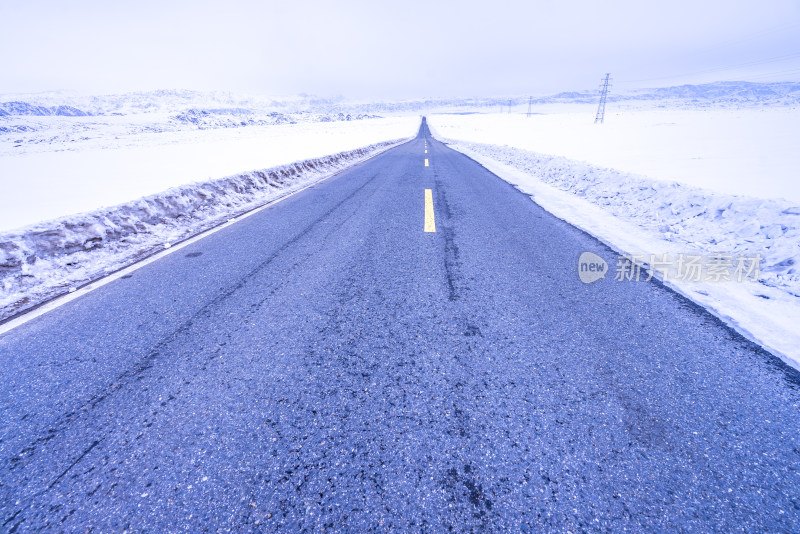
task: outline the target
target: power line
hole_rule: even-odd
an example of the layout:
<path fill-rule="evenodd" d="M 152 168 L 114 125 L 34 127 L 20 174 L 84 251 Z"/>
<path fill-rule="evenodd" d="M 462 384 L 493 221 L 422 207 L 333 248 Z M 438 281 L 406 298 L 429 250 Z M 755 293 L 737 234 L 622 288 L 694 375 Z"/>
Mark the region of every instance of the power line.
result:
<path fill-rule="evenodd" d="M 620 83 L 636 83 L 678 78 L 729 71 L 741 68 L 763 65 L 800 58 L 800 52 L 788 54 L 777 56 L 760 60 L 753 60 L 746 62 L 696 71 L 687 73 L 652 78 L 633 80 L 624 80 Z"/>
<path fill-rule="evenodd" d="M 800 27 L 799 21 L 787 21 L 782 23 L 742 35 L 727 39 L 692 50 L 692 55 L 706 55 L 710 52 L 728 51 L 732 48 L 736 48 L 736 45 L 749 44 L 754 42 L 761 43 L 764 36 L 771 36 L 780 35 L 783 30 L 793 30 Z"/>
<path fill-rule="evenodd" d="M 800 74 L 800 67 L 794 67 L 796 68 L 787 69 L 776 71 L 767 72 L 748 76 L 749 79 L 761 80 L 762 79 L 773 78 L 777 76 L 791 75 Z"/>
<path fill-rule="evenodd" d="M 721 54 L 730 55 L 733 50 L 740 50 L 739 57 L 745 53 L 752 57 L 769 42 L 790 37 L 792 42 L 796 44 L 797 31 L 800 27 L 800 20 L 790 19 L 777 24 L 766 27 L 744 34 L 738 35 L 699 47 L 695 47 L 691 52 L 691 56 L 697 61 L 702 57 L 708 58 L 700 63 L 710 63 L 709 68 L 663 76 L 632 80 L 616 80 L 620 83 L 629 84 L 687 78 L 764 65 L 800 58 L 800 53 L 795 46 L 790 46 L 789 50 L 795 48 L 794 52 L 778 56 L 750 60 L 737 63 L 727 63 L 721 62 L 719 57 L 712 58 Z M 674 60 L 685 61 L 687 53 L 682 53 L 671 58 Z M 661 60 L 662 64 L 671 62 Z M 753 74 L 758 76 L 762 73 L 757 72 Z M 794 67 L 797 65 L 788 65 L 785 67 Z M 780 46 L 785 49 L 785 45 Z"/>

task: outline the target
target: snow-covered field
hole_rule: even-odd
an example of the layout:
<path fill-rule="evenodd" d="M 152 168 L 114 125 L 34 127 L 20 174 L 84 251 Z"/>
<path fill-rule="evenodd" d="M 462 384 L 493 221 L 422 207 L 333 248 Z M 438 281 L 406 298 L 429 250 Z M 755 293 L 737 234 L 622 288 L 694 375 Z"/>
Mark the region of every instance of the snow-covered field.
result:
<path fill-rule="evenodd" d="M 800 110 L 785 106 L 737 109 L 674 110 L 646 108 L 607 112 L 605 124 L 593 124 L 593 108 L 569 106 L 569 112 L 530 116 L 501 114 L 435 115 L 428 118 L 434 135 L 472 157 L 525 192 L 546 209 L 594 235 L 645 267 L 667 255 L 667 265 L 657 273 L 667 284 L 707 308 L 748 337 L 760 343 L 795 366 L 800 366 L 800 233 L 800 152 L 796 148 L 800 139 Z M 680 277 L 675 264 L 680 256 L 730 259 L 732 271 L 737 258 L 761 258 L 758 280 L 709 281 L 704 275 L 699 282 Z"/>
<path fill-rule="evenodd" d="M 610 104 L 604 124 L 593 124 L 596 105 L 567 107 L 565 112 L 551 105 L 546 108 L 550 113 L 527 117 L 522 114 L 433 115 L 432 122 L 442 137 L 471 142 L 505 145 L 549 155 L 554 155 L 665 181 L 673 181 L 720 192 L 764 198 L 784 198 L 800 203 L 800 149 L 800 107 L 766 107 L 735 109 L 676 110 L 651 108 L 617 110 Z"/>
<path fill-rule="evenodd" d="M 105 132 L 101 130 L 93 137 L 83 140 L 79 134 L 68 139 L 14 146 L 17 135 L 0 135 L 0 189 L 14 193 L 0 196 L 0 232 L 45 220 L 117 204 L 162 191 L 174 186 L 228 176 L 350 150 L 387 140 L 413 136 L 419 117 L 386 118 L 336 122 L 306 122 L 242 128 L 188 129 L 178 131 L 121 133 L 123 120 L 113 117 L 91 118 L 107 125 Z M 68 117 L 37 117 L 36 121 L 70 121 Z M 122 117 L 126 128 L 132 120 L 128 117 Z"/>
<path fill-rule="evenodd" d="M 19 131 L 0 134 L 0 264 L 0 320 L 58 294 L 88 282 L 194 234 L 372 156 L 416 134 L 419 116 L 332 121 L 308 121 L 234 128 L 222 126 L 207 130 L 191 126 L 174 129 L 135 129 L 137 123 L 154 124 L 153 114 L 125 116 L 81 117 L 37 116 L 25 121 L 38 127 L 21 141 Z"/>

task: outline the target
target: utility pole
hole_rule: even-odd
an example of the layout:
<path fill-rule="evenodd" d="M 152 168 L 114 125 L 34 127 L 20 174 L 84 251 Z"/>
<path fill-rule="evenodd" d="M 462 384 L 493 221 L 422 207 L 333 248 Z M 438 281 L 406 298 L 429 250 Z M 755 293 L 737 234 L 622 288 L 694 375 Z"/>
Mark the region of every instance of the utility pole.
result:
<path fill-rule="evenodd" d="M 529 102 L 527 114 L 527 117 L 530 117 L 532 113 L 532 96 L 529 97 Z"/>
<path fill-rule="evenodd" d="M 610 81 L 610 73 L 606 73 L 605 77 L 601 81 L 600 91 L 601 91 L 599 104 L 594 122 L 595 124 L 604 122 L 605 109 L 607 98 L 609 88 L 611 87 L 609 83 Z"/>
<path fill-rule="evenodd" d="M 508 104 L 509 108 L 509 109 L 508 113 L 511 114 L 512 106 L 512 100 L 509 100 Z"/>

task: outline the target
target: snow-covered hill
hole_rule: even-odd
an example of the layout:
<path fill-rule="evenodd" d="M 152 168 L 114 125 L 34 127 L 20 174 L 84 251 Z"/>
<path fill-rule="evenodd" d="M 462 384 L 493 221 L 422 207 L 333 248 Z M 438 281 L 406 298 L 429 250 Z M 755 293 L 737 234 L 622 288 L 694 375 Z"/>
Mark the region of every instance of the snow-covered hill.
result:
<path fill-rule="evenodd" d="M 724 107 L 793 106 L 800 104 L 800 82 L 760 83 L 737 81 L 727 81 L 696 85 L 686 85 L 658 88 L 640 89 L 618 92 L 612 89 L 607 100 L 622 105 L 691 108 Z M 555 94 L 530 97 L 525 95 L 507 97 L 444 99 L 425 99 L 394 102 L 379 102 L 359 105 L 363 111 L 382 113 L 460 110 L 477 112 L 494 111 L 500 108 L 507 112 L 510 103 L 513 112 L 526 113 L 529 100 L 535 106 L 558 104 L 596 104 L 598 100 L 598 90 L 591 90 L 562 92 Z"/>
<path fill-rule="evenodd" d="M 288 124 L 346 121 L 379 118 L 378 114 L 353 111 L 345 108 L 335 102 L 306 95 L 278 98 L 259 96 L 241 96 L 218 92 L 208 93 L 193 91 L 154 91 L 115 95 L 83 96 L 60 92 L 53 92 L 24 95 L 0 95 L 0 156 L 55 150 L 83 150 L 88 144 L 114 145 L 111 141 L 128 139 L 138 144 L 143 136 L 161 133 Z"/>
<path fill-rule="evenodd" d="M 187 114 L 224 116 L 229 117 L 245 115 L 254 120 L 271 123 L 269 117 L 279 114 L 287 121 L 333 121 L 373 114 L 417 113 L 444 109 L 482 111 L 511 106 L 525 112 L 530 97 L 525 95 L 471 98 L 432 98 L 378 101 L 347 101 L 341 98 L 329 99 L 304 94 L 285 97 L 272 97 L 261 95 L 242 95 L 225 92 L 204 92 L 184 90 L 160 90 L 110 95 L 85 96 L 64 92 L 0 95 L 0 117 L 9 118 L 27 116 L 113 116 L 156 114 L 177 117 Z M 619 103 L 651 103 L 657 106 L 697 107 L 718 106 L 790 106 L 800 104 L 800 82 L 759 83 L 739 81 L 723 81 L 698 85 L 686 85 L 610 92 L 609 101 Z M 533 96 L 532 105 L 595 103 L 598 97 L 597 89 Z"/>
<path fill-rule="evenodd" d="M 715 82 L 701 85 L 687 85 L 634 91 L 630 93 L 617 96 L 616 100 L 684 100 L 690 102 L 707 104 L 776 105 L 795 105 L 800 103 L 800 82 L 768 83 L 736 82 Z"/>
<path fill-rule="evenodd" d="M 678 107 L 683 108 L 771 106 L 791 106 L 800 104 L 800 82 L 760 83 L 737 81 L 725 81 L 696 85 L 685 85 L 656 88 L 638 89 L 618 92 L 612 89 L 607 101 L 620 104 L 638 104 L 649 103 L 656 107 Z M 596 103 L 598 99 L 598 90 L 564 92 L 547 96 L 534 97 L 532 101 L 533 105 L 557 104 L 583 104 Z M 519 97 L 511 100 L 514 106 L 528 105 L 528 97 Z M 508 104 L 507 100 L 498 104 Z"/>
<path fill-rule="evenodd" d="M 262 96 L 235 95 L 227 92 L 206 92 L 186 90 L 159 90 L 153 91 L 103 95 L 84 95 L 68 92 L 58 91 L 28 94 L 10 94 L 0 95 L 0 102 L 15 102 L 41 108 L 51 108 L 61 106 L 71 106 L 91 115 L 126 115 L 144 113 L 172 113 L 191 108 L 239 108 L 265 112 L 279 109 L 290 110 L 308 109 L 313 106 L 319 108 L 319 99 L 303 95 L 277 98 Z M 30 113 L 10 113 L 14 114 L 32 114 Z"/>
<path fill-rule="evenodd" d="M 0 103 L 0 116 L 51 116 L 55 115 L 64 116 L 85 116 L 89 114 L 74 107 L 65 105 L 49 106 L 44 106 L 32 104 L 26 102 L 12 101 Z"/>

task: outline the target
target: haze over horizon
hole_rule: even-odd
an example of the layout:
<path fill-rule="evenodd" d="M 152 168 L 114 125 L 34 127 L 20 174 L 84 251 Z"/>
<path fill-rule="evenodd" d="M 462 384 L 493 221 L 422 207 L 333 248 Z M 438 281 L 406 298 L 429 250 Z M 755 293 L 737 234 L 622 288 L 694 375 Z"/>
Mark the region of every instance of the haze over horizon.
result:
<path fill-rule="evenodd" d="M 0 18 L 11 22 L 0 36 L 0 47 L 10 51 L 0 74 L 0 93 L 19 93 L 63 90 L 97 94 L 172 88 L 277 95 L 306 93 L 328 98 L 342 96 L 349 99 L 398 99 L 428 97 L 476 97 L 515 94 L 540 94 L 595 88 L 602 74 L 611 71 L 618 89 L 728 80 L 767 81 L 800 81 L 800 2 L 775 0 L 768 3 L 709 1 L 700 5 L 684 0 L 660 6 L 629 0 L 601 4 L 585 1 L 495 2 L 488 10 L 483 3 L 434 4 L 415 0 L 399 5 L 381 5 L 367 1 L 262 3 L 243 0 L 163 3 L 149 0 L 113 4 L 87 0 L 72 2 L 5 0 L 0 6 Z"/>

